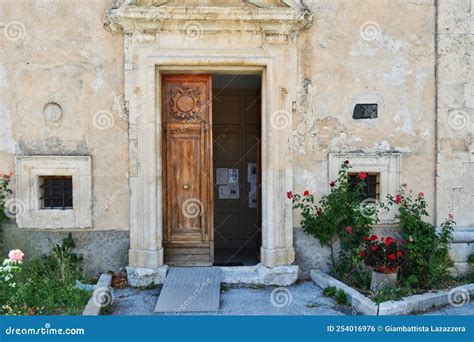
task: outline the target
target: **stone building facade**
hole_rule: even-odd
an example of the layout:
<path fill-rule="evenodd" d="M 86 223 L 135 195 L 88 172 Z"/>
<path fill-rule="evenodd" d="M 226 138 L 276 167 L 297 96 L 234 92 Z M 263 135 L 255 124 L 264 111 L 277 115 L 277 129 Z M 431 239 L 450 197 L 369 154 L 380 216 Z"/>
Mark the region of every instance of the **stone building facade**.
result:
<path fill-rule="evenodd" d="M 452 255 L 458 272 L 466 271 L 468 255 L 474 252 L 474 141 L 473 0 L 119 0 L 69 1 L 55 0 L 4 1 L 0 5 L 0 130 L 0 170 L 15 172 L 15 201 L 9 202 L 17 215 L 4 228 L 4 248 L 22 248 L 32 255 L 43 253 L 72 231 L 80 252 L 84 255 L 86 269 L 92 274 L 127 266 L 137 279 L 159 282 L 166 268 L 163 218 L 165 214 L 163 202 L 161 74 L 210 74 L 257 75 L 261 80 L 261 221 L 259 267 L 244 269 L 268 283 L 280 283 L 279 275 L 294 275 L 298 265 L 303 278 L 312 267 L 326 269 L 328 251 L 299 228 L 299 218 L 285 198 L 286 190 L 302 191 L 308 189 L 319 197 L 327 193 L 342 160 L 349 159 L 356 170 L 377 174 L 379 197 L 395 192 L 403 182 L 416 192 L 423 191 L 428 201 L 432 223 L 438 225 L 452 212 L 457 223 Z M 72 177 L 74 204 L 71 210 L 45 210 L 41 206 L 41 180 L 43 176 Z M 377 116 L 355 120 L 354 115 L 360 105 L 377 110 Z M 379 229 L 396 228 L 393 211 L 385 216 Z"/>

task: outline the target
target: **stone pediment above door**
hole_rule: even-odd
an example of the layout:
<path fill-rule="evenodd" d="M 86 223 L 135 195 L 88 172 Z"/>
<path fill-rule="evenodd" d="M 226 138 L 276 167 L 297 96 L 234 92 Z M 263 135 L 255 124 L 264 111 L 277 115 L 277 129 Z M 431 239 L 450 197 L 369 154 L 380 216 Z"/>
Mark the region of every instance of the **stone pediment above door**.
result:
<path fill-rule="evenodd" d="M 126 34 L 144 33 L 173 32 L 182 30 L 182 25 L 187 22 L 195 22 L 202 31 L 211 33 L 235 31 L 270 35 L 289 36 L 294 36 L 302 29 L 309 27 L 312 21 L 312 12 L 303 0 L 117 0 L 107 13 L 107 26 L 113 31 L 121 30 Z"/>

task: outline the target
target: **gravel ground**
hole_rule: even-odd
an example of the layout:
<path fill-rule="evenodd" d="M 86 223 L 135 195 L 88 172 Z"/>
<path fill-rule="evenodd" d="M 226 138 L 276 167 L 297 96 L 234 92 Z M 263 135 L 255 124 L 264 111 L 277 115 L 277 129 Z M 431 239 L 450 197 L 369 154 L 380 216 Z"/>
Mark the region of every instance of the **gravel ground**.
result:
<path fill-rule="evenodd" d="M 285 290 L 278 292 L 275 287 L 223 287 L 221 291 L 221 305 L 219 313 L 205 313 L 196 315 L 298 315 L 345 315 L 352 314 L 350 308 L 343 307 L 336 305 L 332 299 L 324 297 L 320 288 L 311 282 L 303 282 L 285 288 L 289 292 Z M 161 315 L 153 312 L 161 289 L 161 287 L 150 290 L 141 290 L 130 288 L 119 290 L 114 288 L 114 295 L 115 301 L 109 311 L 111 315 Z M 423 313 L 423 315 L 474 315 L 474 301 L 460 307 L 447 306 L 430 312 Z"/>
<path fill-rule="evenodd" d="M 349 314 L 351 310 L 337 307 L 333 301 L 323 296 L 320 288 L 311 282 L 305 282 L 287 287 L 282 292 L 275 291 L 272 297 L 272 292 L 276 287 L 250 287 L 228 288 L 224 287 L 221 291 L 221 306 L 219 313 L 205 313 L 205 315 L 213 314 L 224 315 L 345 315 L 344 311 Z M 153 312 L 155 306 L 160 292 L 160 288 L 152 290 L 139 290 L 128 288 L 121 290 L 114 290 L 115 301 L 111 309 L 111 315 L 160 315 Z"/>

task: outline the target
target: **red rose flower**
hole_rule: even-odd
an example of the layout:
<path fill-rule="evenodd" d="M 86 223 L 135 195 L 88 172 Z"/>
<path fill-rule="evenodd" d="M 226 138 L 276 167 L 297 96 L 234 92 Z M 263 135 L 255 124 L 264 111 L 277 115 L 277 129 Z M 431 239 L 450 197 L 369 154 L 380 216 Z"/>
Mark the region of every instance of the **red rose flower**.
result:
<path fill-rule="evenodd" d="M 309 196 L 309 194 L 310 194 L 308 190 L 305 190 L 303 194 L 305 196 Z"/>
<path fill-rule="evenodd" d="M 358 176 L 360 180 L 361 179 L 362 180 L 367 178 L 367 173 L 363 172 L 360 172 Z"/>
<path fill-rule="evenodd" d="M 359 254 L 360 257 L 364 257 L 365 255 L 365 251 L 360 251 Z"/>
<path fill-rule="evenodd" d="M 403 255 L 401 251 L 398 251 L 397 253 L 400 258 L 402 255 Z"/>
<path fill-rule="evenodd" d="M 396 256 L 393 254 L 389 254 L 388 257 L 388 259 L 394 261 L 392 260 L 396 260 Z"/>
<path fill-rule="evenodd" d="M 345 228 L 346 232 L 350 234 L 352 233 L 352 227 L 349 226 Z"/>
<path fill-rule="evenodd" d="M 419 195 L 420 197 L 424 197 L 425 193 L 424 195 L 424 192 L 420 192 Z"/>
<path fill-rule="evenodd" d="M 393 238 L 391 237 L 387 237 L 385 243 L 387 245 L 389 245 L 393 242 Z"/>
<path fill-rule="evenodd" d="M 290 192 L 287 192 L 287 197 L 288 199 L 292 199 L 293 198 L 293 194 L 292 191 L 288 191 Z"/>
<path fill-rule="evenodd" d="M 400 204 L 402 199 L 401 195 L 396 195 L 396 203 L 399 204 Z"/>
<path fill-rule="evenodd" d="M 371 250 L 372 251 L 373 251 L 377 250 L 377 246 L 370 246 Z"/>
<path fill-rule="evenodd" d="M 333 187 L 335 186 L 335 182 L 333 180 L 331 183 L 330 181 L 330 186 Z"/>
<path fill-rule="evenodd" d="M 364 236 L 363 239 L 364 241 L 368 241 L 369 239 L 369 237 L 368 236 Z"/>
<path fill-rule="evenodd" d="M 373 241 L 377 240 L 378 239 L 377 235 L 374 235 L 374 234 L 370 236 L 370 240 Z"/>
<path fill-rule="evenodd" d="M 349 160 L 345 160 L 344 163 L 346 165 L 350 164 L 349 163 Z"/>

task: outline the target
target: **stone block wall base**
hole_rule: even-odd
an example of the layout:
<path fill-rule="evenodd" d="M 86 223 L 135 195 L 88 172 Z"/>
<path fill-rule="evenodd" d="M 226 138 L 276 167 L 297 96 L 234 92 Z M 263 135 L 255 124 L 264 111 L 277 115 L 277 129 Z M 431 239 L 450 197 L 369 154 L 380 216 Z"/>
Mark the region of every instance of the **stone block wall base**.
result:
<path fill-rule="evenodd" d="M 280 265 L 288 265 L 292 263 L 295 259 L 295 251 L 293 247 L 284 248 L 268 249 L 261 246 L 261 258 L 262 264 L 267 266 L 273 268 Z"/>
<path fill-rule="evenodd" d="M 152 268 L 132 267 L 130 266 L 126 267 L 127 273 L 128 282 L 130 286 L 135 287 L 143 287 L 148 286 L 153 284 L 157 285 L 163 283 L 168 271 L 169 266 L 165 265 L 156 268 Z"/>
<path fill-rule="evenodd" d="M 244 284 L 274 286 L 288 286 L 293 284 L 297 281 L 299 272 L 299 267 L 295 265 L 287 265 L 283 266 L 267 267 L 262 264 L 259 264 L 255 266 L 231 267 L 220 267 L 222 274 L 222 283 L 229 284 Z"/>

